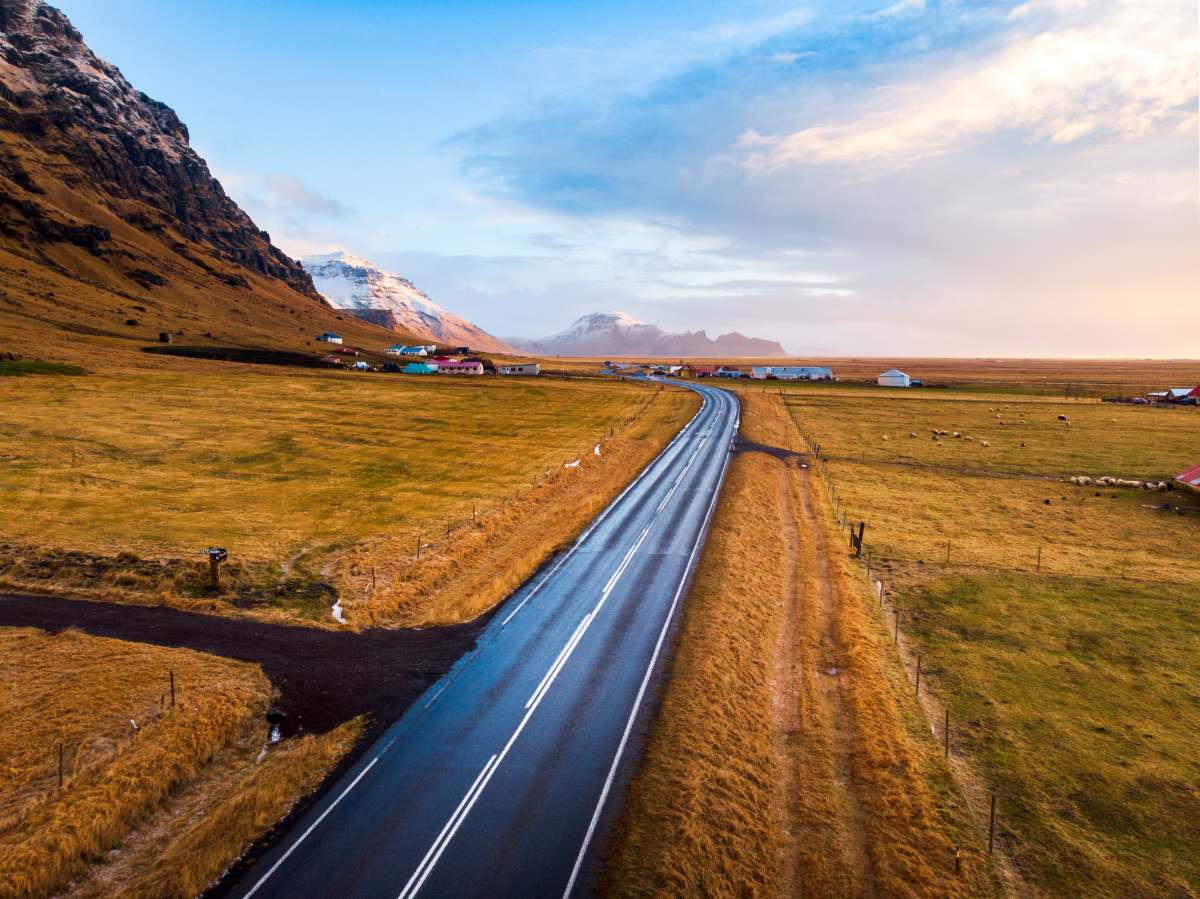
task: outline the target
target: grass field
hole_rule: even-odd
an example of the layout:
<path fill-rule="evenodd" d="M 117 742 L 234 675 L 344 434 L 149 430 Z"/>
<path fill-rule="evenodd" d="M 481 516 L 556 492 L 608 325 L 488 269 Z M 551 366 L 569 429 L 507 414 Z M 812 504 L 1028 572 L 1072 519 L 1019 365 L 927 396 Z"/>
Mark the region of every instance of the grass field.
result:
<path fill-rule="evenodd" d="M 271 821 L 251 819 L 193 847 L 189 862 L 174 873 L 195 891 L 217 876 L 253 837 L 270 825 L 312 783 L 281 767 L 283 751 L 255 762 L 267 739 L 266 711 L 272 697 L 271 685 L 256 666 L 184 650 L 160 648 L 66 632 L 53 636 L 32 629 L 4 628 L 0 630 L 0 870 L 0 897 L 46 896 L 84 876 L 171 802 L 180 802 L 213 765 L 222 765 L 261 782 L 260 789 L 275 798 Z M 175 673 L 177 705 L 170 706 L 169 673 Z M 60 744 L 63 752 L 63 786 L 58 786 Z M 316 775 L 327 770 L 336 759 L 327 759 L 325 766 L 311 766 Z"/>
<path fill-rule="evenodd" d="M 1034 478 L 988 476 L 988 470 L 1140 476 L 1174 473 L 1192 464 L 1200 439 L 1200 417 L 1192 410 L 1167 411 L 1082 404 L 1006 403 L 1027 422 L 1016 434 L 1039 454 L 1026 460 L 1011 443 L 1014 430 L 987 422 L 1004 399 L 818 394 L 800 389 L 787 392 L 788 410 L 829 456 L 836 494 L 852 521 L 867 521 L 866 547 L 900 614 L 910 656 L 922 655 L 926 682 L 951 713 L 953 746 L 998 798 L 1001 842 L 1025 888 L 1036 895 L 1189 896 L 1200 892 L 1200 871 L 1195 862 L 1200 802 L 1194 735 L 1200 724 L 1200 678 L 1192 662 L 1200 653 L 1200 562 L 1191 550 L 1200 534 L 1200 503 L 1187 494 L 1087 488 Z M 948 436 L 938 448 L 928 435 L 934 427 L 973 433 L 975 446 Z M 1166 513 L 1152 507 L 1165 499 L 1173 507 Z M 1073 422 L 1069 430 L 1056 416 L 1062 412 Z"/>
<path fill-rule="evenodd" d="M 418 536 L 428 540 L 505 504 L 636 417 L 638 425 L 623 436 L 651 444 L 678 429 L 695 405 L 690 395 L 669 391 L 657 402 L 654 388 L 624 383 L 539 379 L 448 379 L 301 371 L 214 363 L 181 363 L 150 372 L 128 371 L 75 378 L 26 377 L 0 380 L 0 503 L 12 511 L 0 525 L 0 574 L 14 584 L 86 588 L 105 598 L 183 596 L 204 592 L 200 550 L 213 544 L 229 548 L 231 585 L 273 589 L 276 581 L 290 579 L 301 586 L 270 604 L 304 614 L 327 617 L 329 601 L 305 604 L 306 588 L 334 577 L 339 556 L 365 540 L 389 537 L 413 554 Z M 634 473 L 615 460 L 609 469 L 613 481 Z M 121 552 L 133 558 L 111 565 Z"/>

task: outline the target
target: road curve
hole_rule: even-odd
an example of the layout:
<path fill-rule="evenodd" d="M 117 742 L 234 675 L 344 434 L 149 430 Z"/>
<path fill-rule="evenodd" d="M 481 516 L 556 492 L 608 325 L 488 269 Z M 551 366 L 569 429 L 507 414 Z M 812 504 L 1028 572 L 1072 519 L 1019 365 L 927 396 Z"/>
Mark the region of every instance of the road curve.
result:
<path fill-rule="evenodd" d="M 502 604 L 472 651 L 427 691 L 301 819 L 232 886 L 232 895 L 243 897 L 443 897 L 566 896 L 586 892 L 607 813 L 620 804 L 627 744 L 638 723 L 649 684 L 664 662 L 664 644 L 701 548 L 739 422 L 737 400 L 725 390 L 690 384 L 703 398 L 702 408 L 658 458 L 599 516 L 575 544 Z"/>

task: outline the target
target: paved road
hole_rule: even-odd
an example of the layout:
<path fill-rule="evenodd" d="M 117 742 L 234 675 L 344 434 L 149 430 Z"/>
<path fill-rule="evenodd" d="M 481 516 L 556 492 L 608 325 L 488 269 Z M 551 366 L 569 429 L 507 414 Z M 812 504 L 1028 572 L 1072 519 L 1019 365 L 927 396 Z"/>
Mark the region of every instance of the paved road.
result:
<path fill-rule="evenodd" d="M 505 602 L 470 653 L 428 691 L 297 824 L 236 883 L 232 895 L 264 897 L 555 897 L 586 892 L 607 814 L 620 804 L 627 744 L 638 723 L 648 686 L 664 662 L 664 644 L 704 538 L 737 427 L 738 407 L 731 393 L 697 385 L 704 406 L 684 430 L 566 553 Z"/>

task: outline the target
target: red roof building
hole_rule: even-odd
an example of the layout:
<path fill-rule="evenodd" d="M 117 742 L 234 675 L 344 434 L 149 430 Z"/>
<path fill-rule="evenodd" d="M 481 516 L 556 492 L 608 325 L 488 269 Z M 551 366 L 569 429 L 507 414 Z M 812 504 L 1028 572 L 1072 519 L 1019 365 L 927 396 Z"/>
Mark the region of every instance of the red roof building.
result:
<path fill-rule="evenodd" d="M 1200 463 L 1176 476 L 1175 481 L 1185 488 L 1195 492 L 1200 493 Z"/>

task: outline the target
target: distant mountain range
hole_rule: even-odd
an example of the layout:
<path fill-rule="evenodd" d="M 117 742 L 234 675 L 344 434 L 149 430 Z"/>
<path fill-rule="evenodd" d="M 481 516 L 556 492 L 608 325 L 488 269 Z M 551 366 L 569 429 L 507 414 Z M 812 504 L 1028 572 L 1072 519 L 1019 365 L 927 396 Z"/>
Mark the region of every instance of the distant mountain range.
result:
<path fill-rule="evenodd" d="M 671 334 L 652 324 L 643 323 L 627 313 L 615 311 L 584 315 L 563 332 L 544 339 L 508 339 L 511 344 L 529 352 L 551 355 L 584 356 L 661 356 L 684 357 L 782 357 L 788 354 L 778 342 L 750 337 L 734 332 L 710 338 L 704 330 Z"/>
<path fill-rule="evenodd" d="M 475 350 L 505 353 L 514 352 L 513 347 L 487 333 L 476 325 L 438 305 L 410 281 L 359 257 L 340 251 L 328 254 L 304 256 L 301 261 L 319 293 L 335 308 L 350 311 L 358 317 L 370 322 L 445 344 L 466 345 Z"/>

